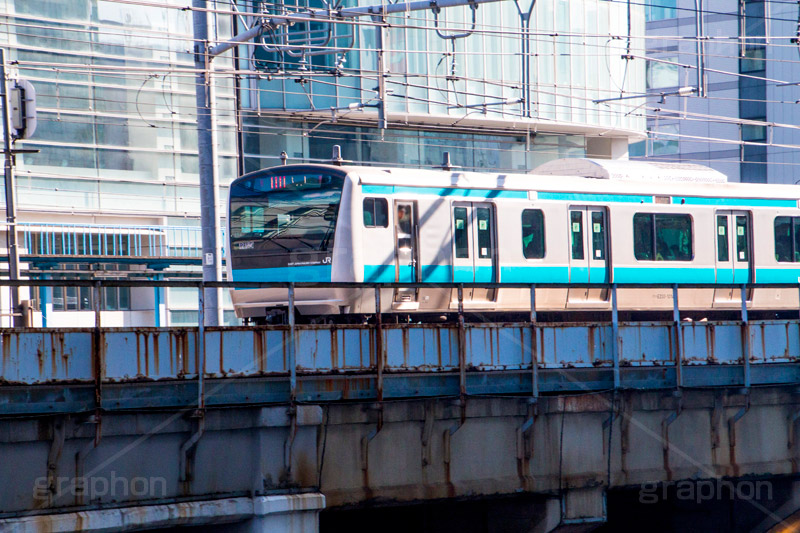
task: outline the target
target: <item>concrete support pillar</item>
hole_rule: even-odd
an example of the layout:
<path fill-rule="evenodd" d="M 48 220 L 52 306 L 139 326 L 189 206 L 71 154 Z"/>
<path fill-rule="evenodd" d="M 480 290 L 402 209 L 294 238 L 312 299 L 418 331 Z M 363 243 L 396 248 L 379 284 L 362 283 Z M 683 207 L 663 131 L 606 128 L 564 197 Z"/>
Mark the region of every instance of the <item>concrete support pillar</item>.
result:
<path fill-rule="evenodd" d="M 628 138 L 602 137 L 587 137 L 587 153 L 586 157 L 590 158 L 601 159 L 626 160 L 629 158 L 628 145 Z"/>
<path fill-rule="evenodd" d="M 554 498 L 547 501 L 542 517 L 530 533 L 579 533 L 590 532 L 606 523 L 606 512 L 605 491 L 603 487 L 584 489 L 568 489 L 561 498 Z"/>
<path fill-rule="evenodd" d="M 215 533 L 319 533 L 319 512 L 325 507 L 325 496 L 316 493 L 275 497 L 267 496 L 254 499 L 253 517 L 243 522 L 216 527 Z"/>

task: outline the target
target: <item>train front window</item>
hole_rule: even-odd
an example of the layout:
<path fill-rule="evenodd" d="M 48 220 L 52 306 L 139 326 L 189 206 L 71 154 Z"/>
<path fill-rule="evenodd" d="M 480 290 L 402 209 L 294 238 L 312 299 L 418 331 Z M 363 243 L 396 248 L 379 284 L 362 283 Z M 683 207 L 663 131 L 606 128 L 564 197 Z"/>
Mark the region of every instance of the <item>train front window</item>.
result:
<path fill-rule="evenodd" d="M 332 249 L 334 233 L 343 184 L 343 177 L 314 173 L 300 173 L 281 175 L 267 173 L 232 185 L 230 210 L 231 244 L 234 252 L 248 251 L 270 254 L 279 254 L 309 252 L 324 252 Z"/>

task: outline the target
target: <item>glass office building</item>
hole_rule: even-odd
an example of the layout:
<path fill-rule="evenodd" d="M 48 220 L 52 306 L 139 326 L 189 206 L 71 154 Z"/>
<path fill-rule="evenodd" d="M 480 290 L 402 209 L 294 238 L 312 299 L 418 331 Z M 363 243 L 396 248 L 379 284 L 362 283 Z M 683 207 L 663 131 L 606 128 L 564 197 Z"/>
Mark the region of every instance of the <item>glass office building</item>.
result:
<path fill-rule="evenodd" d="M 726 174 L 731 181 L 753 182 L 794 183 L 798 180 L 800 136 L 796 127 L 800 120 L 797 102 L 800 98 L 797 76 L 798 44 L 791 40 L 797 30 L 798 9 L 796 4 L 759 0 L 747 0 L 736 3 L 711 4 L 703 14 L 705 35 L 711 37 L 700 50 L 705 70 L 705 97 L 682 98 L 667 95 L 662 103 L 657 95 L 673 93 L 682 87 L 698 86 L 698 59 L 696 3 L 690 0 L 660 0 L 648 6 L 646 28 L 647 90 L 655 96 L 649 99 L 648 120 L 649 140 L 631 149 L 632 156 L 706 164 Z"/>
<path fill-rule="evenodd" d="M 342 145 L 344 159 L 366 164 L 428 166 L 441 164 L 443 151 L 451 152 L 452 163 L 468 169 L 498 169 L 522 172 L 559 157 L 627 157 L 628 142 L 642 137 L 644 118 L 629 101 L 594 103 L 599 99 L 644 91 L 644 62 L 623 58 L 627 51 L 643 45 L 639 39 L 618 38 L 627 35 L 643 35 L 644 7 L 620 2 L 549 0 L 535 2 L 526 23 L 530 2 L 509 1 L 443 10 L 440 14 L 428 9 L 387 17 L 388 28 L 380 35 L 374 24 L 337 25 L 325 35 L 325 25 L 298 23 L 288 30 L 263 36 L 258 46 L 240 46 L 240 68 L 256 70 L 260 77 L 242 80 L 242 147 L 247 171 L 278 164 L 281 151 L 292 161 L 329 160 L 333 144 Z M 376 104 L 384 102 L 386 125 L 381 129 Z M 284 7 L 267 9 L 274 14 L 292 12 Z M 377 72 L 383 72 L 383 94 Z M 322 7 L 318 1 L 307 7 Z"/>
<path fill-rule="evenodd" d="M 272 29 L 253 43 L 243 44 L 214 60 L 215 137 L 222 217 L 227 184 L 241 173 L 282 163 L 281 151 L 289 163 L 328 161 L 333 145 L 341 145 L 344 158 L 361 164 L 427 167 L 440 164 L 445 150 L 461 168 L 525 172 L 548 160 L 563 157 L 627 158 L 629 143 L 644 138 L 645 121 L 635 102 L 624 100 L 598 103 L 594 101 L 644 91 L 644 62 L 622 57 L 643 45 L 636 36 L 644 32 L 645 7 L 598 0 L 539 0 L 534 4 L 512 1 L 390 15 L 382 33 L 369 17 L 338 24 L 305 21 Z M 113 0 L 0 0 L 0 15 L 7 31 L 0 33 L 0 44 L 6 51 L 8 77 L 28 79 L 37 90 L 38 127 L 34 136 L 16 146 L 39 151 L 16 157 L 19 233 L 25 275 L 48 279 L 63 277 L 156 279 L 199 276 L 199 187 L 196 122 L 193 23 L 187 0 L 124 2 Z M 197 321 L 194 291 L 119 290 L 102 296 L 105 325 L 178 325 Z M 208 0 L 210 41 L 219 42 L 248 28 L 259 15 L 279 15 L 325 5 Z M 91 289 L 57 288 L 28 295 L 45 323 L 52 326 L 84 324 L 91 320 Z"/>
<path fill-rule="evenodd" d="M 619 2 L 550 0 L 533 4 L 527 30 L 525 21 L 530 3 L 512 1 L 481 5 L 475 12 L 469 7 L 450 8 L 438 15 L 429 9 L 386 18 L 390 26 L 381 36 L 372 25 L 338 26 L 324 48 L 300 48 L 301 44 L 312 44 L 320 26 L 297 24 L 289 32 L 263 37 L 259 46 L 240 47 L 240 68 L 260 71 L 260 78 L 243 81 L 242 113 L 244 165 L 250 170 L 276 164 L 282 150 L 291 161 L 329 159 L 332 145 L 342 145 L 344 158 L 364 164 L 427 166 L 440 164 L 443 150 L 451 153 L 453 163 L 469 169 L 498 169 L 523 172 L 552 159 L 563 157 L 626 157 L 628 142 L 642 134 L 644 119 L 628 101 L 598 104 L 595 100 L 644 91 L 644 62 L 621 58 L 629 47 L 641 46 L 641 41 L 608 37 L 628 35 L 627 5 Z M 640 36 L 644 26 L 644 7 L 632 6 L 629 33 Z M 378 128 L 376 102 L 385 101 L 386 128 Z M 378 93 L 378 69 L 384 69 L 384 98 Z M 379 40 L 383 41 L 384 57 L 378 58 Z"/>
<path fill-rule="evenodd" d="M 22 254 L 31 260 L 22 265 L 31 277 L 54 279 L 62 277 L 157 279 L 166 276 L 195 276 L 197 268 L 188 259 L 199 252 L 199 196 L 192 16 L 182 9 L 184 1 L 162 0 L 163 7 L 94 0 L 0 0 L 0 13 L 6 31 L 0 33 L 0 44 L 6 51 L 8 77 L 27 79 L 37 89 L 38 126 L 33 137 L 16 146 L 39 151 L 19 155 L 16 159 L 18 230 Z M 176 292 L 133 291 L 122 289 L 103 293 L 104 323 L 108 325 L 188 323 L 196 319 L 197 302 Z M 42 291 L 29 295 L 49 326 L 78 325 L 91 319 L 91 290 L 71 287 Z M 237 176 L 234 81 L 229 75 L 216 78 L 219 179 L 224 185 Z M 231 34 L 231 17 L 212 17 L 211 25 L 220 39 Z M 169 265 L 164 257 L 180 259 Z"/>

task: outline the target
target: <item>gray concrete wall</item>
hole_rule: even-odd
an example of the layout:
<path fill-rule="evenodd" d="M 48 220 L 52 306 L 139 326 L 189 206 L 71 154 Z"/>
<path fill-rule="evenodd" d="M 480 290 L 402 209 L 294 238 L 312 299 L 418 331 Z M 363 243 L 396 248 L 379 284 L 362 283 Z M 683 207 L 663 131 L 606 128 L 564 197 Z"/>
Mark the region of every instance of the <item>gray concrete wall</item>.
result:
<path fill-rule="evenodd" d="M 734 389 L 649 392 L 626 391 L 540 398 L 536 404 L 529 398 L 468 398 L 465 404 L 449 399 L 412 400 L 377 404 L 333 404 L 317 406 L 211 409 L 200 419 L 191 412 L 107 413 L 100 420 L 82 415 L 0 420 L 0 478 L 15 482 L 0 484 L 0 517 L 10 520 L 30 512 L 46 515 L 58 512 L 148 505 L 253 494 L 322 492 L 329 507 L 387 502 L 402 502 L 470 496 L 489 496 L 525 492 L 556 498 L 567 494 L 562 512 L 583 519 L 602 512 L 603 490 L 685 479 L 746 478 L 796 474 L 798 467 L 793 417 L 800 407 L 794 387 L 773 387 L 750 390 Z"/>

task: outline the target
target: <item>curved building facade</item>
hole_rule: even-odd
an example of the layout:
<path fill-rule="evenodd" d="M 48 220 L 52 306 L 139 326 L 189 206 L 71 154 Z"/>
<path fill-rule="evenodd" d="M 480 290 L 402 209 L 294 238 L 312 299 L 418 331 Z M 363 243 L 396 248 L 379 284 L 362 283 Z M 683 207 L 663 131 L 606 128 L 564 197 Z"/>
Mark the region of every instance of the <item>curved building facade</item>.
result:
<path fill-rule="evenodd" d="M 344 158 L 366 164 L 425 166 L 440 164 L 443 151 L 450 151 L 454 164 L 473 169 L 527 170 L 554 158 L 584 156 L 616 158 L 627 157 L 627 145 L 643 137 L 646 122 L 635 101 L 594 102 L 624 94 L 644 93 L 644 63 L 631 58 L 631 51 L 642 47 L 638 39 L 624 36 L 644 34 L 644 8 L 619 2 L 548 0 L 533 3 L 508 1 L 435 10 L 410 11 L 385 18 L 383 30 L 369 19 L 353 24 L 296 23 L 290 28 L 267 33 L 254 45 L 240 47 L 240 68 L 258 71 L 259 77 L 242 80 L 243 154 L 247 171 L 274 165 L 283 150 L 290 160 L 321 161 L 330 157 L 332 144 L 341 144 Z M 271 15 L 286 15 L 322 5 L 305 5 L 295 9 L 272 10 Z M 383 117 L 376 106 L 384 105 Z"/>

